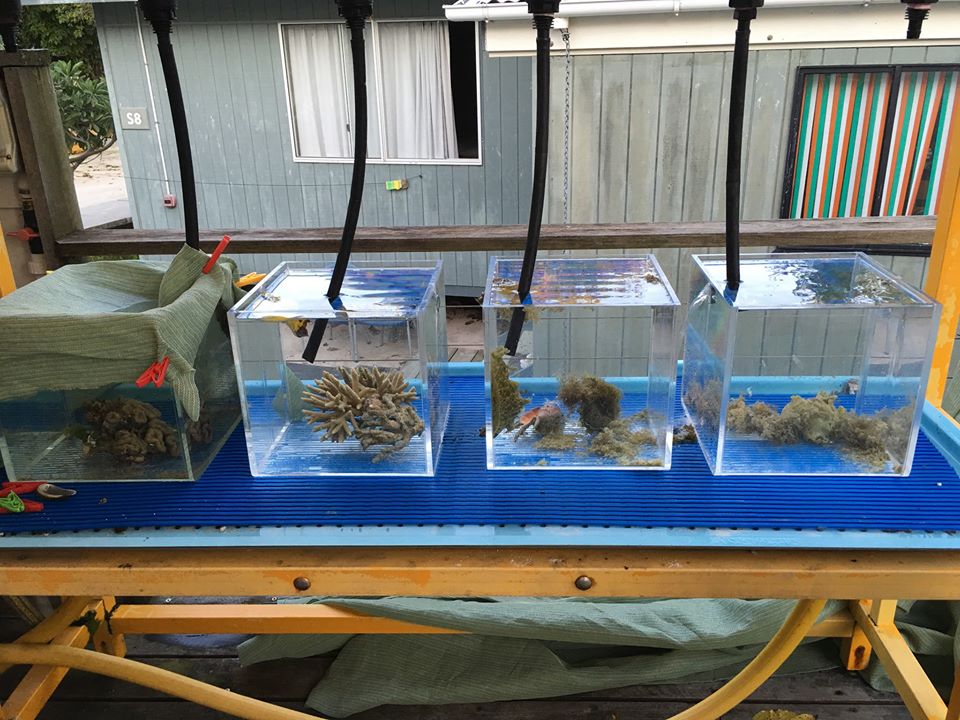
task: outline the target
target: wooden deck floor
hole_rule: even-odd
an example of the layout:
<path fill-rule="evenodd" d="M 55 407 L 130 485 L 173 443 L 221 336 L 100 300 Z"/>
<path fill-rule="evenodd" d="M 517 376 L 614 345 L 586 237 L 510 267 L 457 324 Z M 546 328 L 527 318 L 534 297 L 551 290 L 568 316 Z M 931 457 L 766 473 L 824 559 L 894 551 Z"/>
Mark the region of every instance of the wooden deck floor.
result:
<path fill-rule="evenodd" d="M 708 683 L 630 687 L 555 699 L 444 706 L 397 706 L 383 707 L 353 716 L 354 720 L 576 720 L 664 720 L 710 693 L 717 685 Z M 326 661 L 319 659 L 283 660 L 241 669 L 235 654 L 228 650 L 187 650 L 139 638 L 129 638 L 129 657 L 162 667 L 254 697 L 301 710 L 303 700 L 325 672 Z M 771 680 L 742 706 L 725 716 L 725 720 L 750 720 L 761 710 L 777 708 L 809 713 L 819 720 L 909 720 L 909 713 L 896 696 L 873 691 L 857 675 L 838 670 Z M 226 716 L 142 688 L 78 672 L 70 672 L 39 720 L 218 720 Z M 9 616 L 0 620 L 0 640 L 10 640 L 26 628 L 22 622 L 9 617 L 10 611 L 0 607 Z M 0 677 L 0 698 L 5 697 L 23 672 L 17 668 Z"/>

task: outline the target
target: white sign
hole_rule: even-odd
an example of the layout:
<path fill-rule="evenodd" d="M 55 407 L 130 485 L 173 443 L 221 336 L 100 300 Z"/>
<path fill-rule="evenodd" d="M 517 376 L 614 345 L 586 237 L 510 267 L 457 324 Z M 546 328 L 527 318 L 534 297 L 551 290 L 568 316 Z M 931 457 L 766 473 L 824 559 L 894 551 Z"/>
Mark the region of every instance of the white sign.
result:
<path fill-rule="evenodd" d="M 146 108 L 136 107 L 120 108 L 120 114 L 121 128 L 127 130 L 149 130 L 149 122 Z"/>

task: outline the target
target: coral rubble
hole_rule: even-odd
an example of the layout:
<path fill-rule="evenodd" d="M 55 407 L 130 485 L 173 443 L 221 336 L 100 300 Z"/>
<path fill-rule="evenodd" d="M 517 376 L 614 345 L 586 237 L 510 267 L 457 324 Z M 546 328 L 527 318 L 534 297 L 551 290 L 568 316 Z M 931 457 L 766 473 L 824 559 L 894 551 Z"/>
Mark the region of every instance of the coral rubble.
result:
<path fill-rule="evenodd" d="M 697 443 L 697 438 L 694 426 L 690 424 L 682 424 L 684 425 L 679 425 L 674 428 L 673 441 L 673 445 L 682 444 Z"/>
<path fill-rule="evenodd" d="M 586 376 L 568 376 L 562 379 L 557 396 L 558 400 L 570 409 L 579 411 L 580 421 L 586 430 L 593 434 L 600 432 L 619 417 L 622 393 L 619 388 L 598 377 L 585 375 Z"/>
<path fill-rule="evenodd" d="M 704 384 L 691 379 L 687 385 L 684 397 L 685 404 L 698 420 L 708 427 L 715 428 L 719 425 L 721 402 L 722 385 L 717 379 L 711 379 Z"/>
<path fill-rule="evenodd" d="M 341 379 L 325 371 L 323 377 L 304 389 L 303 398 L 305 403 L 315 409 L 306 408 L 303 412 L 307 423 L 313 425 L 313 432 L 323 432 L 322 440 L 340 443 L 351 437 L 357 438 L 364 450 L 383 445 L 373 459 L 375 463 L 404 448 L 424 431 L 424 423 L 412 405 L 417 393 L 407 382 L 400 371 L 384 372 L 377 368 L 360 367 L 353 369 L 342 367 L 338 369 Z"/>
<path fill-rule="evenodd" d="M 560 431 L 558 431 L 542 436 L 535 444 L 536 449 L 564 451 L 573 449 L 576 445 L 576 436 Z"/>
<path fill-rule="evenodd" d="M 590 446 L 590 452 L 595 455 L 615 460 L 620 465 L 627 466 L 650 465 L 660 465 L 660 460 L 653 462 L 644 460 L 638 457 L 644 447 L 657 445 L 656 435 L 648 429 L 633 429 L 634 424 L 643 418 L 635 416 L 625 419 L 617 419 L 612 421 L 601 431 L 594 438 Z"/>
<path fill-rule="evenodd" d="M 143 463 L 152 456 L 180 457 L 181 446 L 175 429 L 161 419 L 161 411 L 152 405 L 128 397 L 119 397 L 107 400 L 95 400 L 85 403 L 82 408 L 84 425 L 77 434 L 81 435 L 84 443 L 84 455 L 105 451 L 121 462 L 135 464 Z"/>
<path fill-rule="evenodd" d="M 490 363 L 493 433 L 494 437 L 504 430 L 511 430 L 515 428 L 519 417 L 526 403 L 520 391 L 518 383 L 510 378 L 509 369 L 504 359 L 507 349 L 502 347 L 491 352 Z"/>
<path fill-rule="evenodd" d="M 890 456 L 902 457 L 908 442 L 914 408 L 909 406 L 896 411 L 866 416 L 850 412 L 836 404 L 837 395 L 821 391 L 812 399 L 794 395 L 779 413 L 771 406 L 761 401 L 747 404 L 742 396 L 728 405 L 728 426 L 735 432 L 760 435 L 763 439 L 776 444 L 792 444 L 835 445 L 859 461 L 874 467 L 882 467 L 890 460 Z"/>

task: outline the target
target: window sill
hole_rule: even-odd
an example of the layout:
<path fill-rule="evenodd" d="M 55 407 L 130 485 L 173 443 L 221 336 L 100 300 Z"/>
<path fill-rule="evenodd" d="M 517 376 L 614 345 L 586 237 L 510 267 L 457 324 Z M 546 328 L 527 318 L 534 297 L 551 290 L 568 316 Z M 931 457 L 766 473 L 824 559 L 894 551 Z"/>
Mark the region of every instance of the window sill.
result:
<path fill-rule="evenodd" d="M 366 165 L 421 165 L 444 166 L 482 166 L 482 158 L 458 159 L 424 159 L 420 160 L 412 159 L 373 159 L 367 158 Z M 353 164 L 353 158 L 322 158 L 298 157 L 293 157 L 294 163 L 331 164 Z"/>

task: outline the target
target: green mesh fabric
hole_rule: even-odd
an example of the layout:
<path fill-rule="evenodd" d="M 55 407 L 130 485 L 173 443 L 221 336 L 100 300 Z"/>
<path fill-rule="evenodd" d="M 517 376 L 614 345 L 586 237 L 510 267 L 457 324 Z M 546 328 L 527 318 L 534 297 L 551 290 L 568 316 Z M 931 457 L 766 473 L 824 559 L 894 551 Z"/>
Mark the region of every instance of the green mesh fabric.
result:
<path fill-rule="evenodd" d="M 735 675 L 775 633 L 795 604 L 788 600 L 704 600 L 586 601 L 577 599 L 499 598 L 460 600 L 391 597 L 381 599 L 327 598 L 327 604 L 367 614 L 468 631 L 470 635 L 312 635 L 260 636 L 240 646 L 241 662 L 248 664 L 284 657 L 307 657 L 337 651 L 337 657 L 305 703 L 327 717 L 345 717 L 384 704 L 444 704 L 542 698 L 634 685 L 717 680 Z M 835 666 L 840 655 L 829 641 L 808 643 L 798 649 L 783 670 L 787 672 L 813 671 Z M 838 611 L 843 603 L 829 603 L 823 615 Z"/>
<path fill-rule="evenodd" d="M 230 305 L 234 299 L 235 264 L 221 259 L 208 275 L 201 272 L 209 257 L 204 253 L 185 246 L 167 266 L 141 261 L 105 261 L 66 266 L 0 299 L 0 392 L 0 400 L 30 396 L 42 390 L 95 389 L 108 384 L 134 382 L 152 363 L 170 357 L 166 378 L 190 419 L 197 419 L 201 408 L 194 364 L 203 336 L 219 304 Z"/>
<path fill-rule="evenodd" d="M 380 705 L 468 703 L 551 697 L 642 684 L 664 684 L 722 680 L 733 676 L 748 663 L 779 628 L 795 603 L 787 600 L 698 599 L 606 600 L 515 598 L 444 599 L 391 597 L 378 599 L 320 598 L 286 602 L 321 602 L 365 614 L 466 631 L 469 635 L 271 635 L 257 637 L 240 646 L 240 658 L 244 665 L 287 657 L 301 658 L 336 653 L 336 657 L 305 703 L 328 717 L 345 717 Z M 900 601 L 896 621 L 907 642 L 941 692 L 950 693 L 955 657 L 960 657 L 957 628 L 960 617 L 960 603 Z M 784 674 L 822 670 L 840 664 L 839 642 L 834 639 L 808 640 L 797 649 L 781 669 Z M 893 686 L 875 659 L 863 676 L 876 689 L 893 691 Z M 830 601 L 820 617 L 836 613 L 845 603 Z"/>

